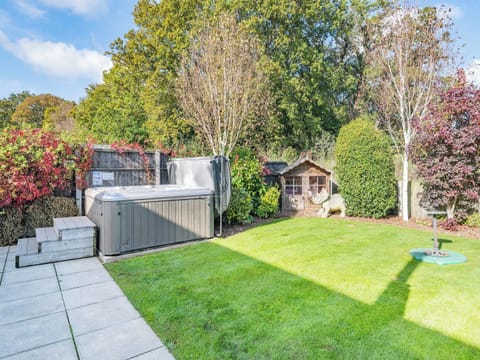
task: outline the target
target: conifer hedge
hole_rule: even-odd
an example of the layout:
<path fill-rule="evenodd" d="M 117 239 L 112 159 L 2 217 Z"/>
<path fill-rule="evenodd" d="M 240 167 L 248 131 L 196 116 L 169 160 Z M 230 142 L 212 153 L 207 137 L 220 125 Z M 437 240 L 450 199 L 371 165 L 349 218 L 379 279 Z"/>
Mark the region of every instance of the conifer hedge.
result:
<path fill-rule="evenodd" d="M 359 118 L 341 128 L 337 141 L 335 150 L 336 166 L 336 174 L 339 185 L 339 190 L 345 201 L 348 215 L 378 218 L 385 217 L 395 208 L 397 199 L 397 190 L 392 150 L 388 136 L 377 128 L 367 119 Z"/>

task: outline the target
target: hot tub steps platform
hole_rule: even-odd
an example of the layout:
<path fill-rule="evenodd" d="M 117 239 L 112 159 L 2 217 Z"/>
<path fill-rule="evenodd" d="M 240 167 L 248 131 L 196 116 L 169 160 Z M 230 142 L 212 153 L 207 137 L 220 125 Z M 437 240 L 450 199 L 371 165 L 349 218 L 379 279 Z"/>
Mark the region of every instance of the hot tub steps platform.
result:
<path fill-rule="evenodd" d="M 55 218 L 53 227 L 41 228 L 36 229 L 36 237 L 30 238 L 19 239 L 16 254 L 16 267 L 21 267 L 75 259 L 94 256 L 96 252 L 95 230 L 96 226 L 91 220 L 84 216 L 77 217 Z"/>

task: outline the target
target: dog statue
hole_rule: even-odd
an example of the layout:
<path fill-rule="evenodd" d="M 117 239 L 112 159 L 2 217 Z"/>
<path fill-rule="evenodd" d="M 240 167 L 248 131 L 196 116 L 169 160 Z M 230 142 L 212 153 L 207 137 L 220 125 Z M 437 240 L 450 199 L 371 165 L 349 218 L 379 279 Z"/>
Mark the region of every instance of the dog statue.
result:
<path fill-rule="evenodd" d="M 345 217 L 346 213 L 346 208 L 345 203 L 343 197 L 339 194 L 335 194 L 330 197 L 328 193 L 325 189 L 322 189 L 320 193 L 314 195 L 310 195 L 310 198 L 313 204 L 320 205 L 323 207 L 319 210 L 317 214 L 323 218 L 327 218 L 330 212 L 341 211 L 341 217 Z"/>

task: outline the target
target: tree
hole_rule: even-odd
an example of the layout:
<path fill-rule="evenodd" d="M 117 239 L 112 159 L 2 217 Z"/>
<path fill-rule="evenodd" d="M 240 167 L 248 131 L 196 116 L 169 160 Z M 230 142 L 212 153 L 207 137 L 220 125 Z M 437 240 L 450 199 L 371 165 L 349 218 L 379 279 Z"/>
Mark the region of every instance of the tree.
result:
<path fill-rule="evenodd" d="M 189 34 L 203 8 L 203 0 L 167 0 L 158 2 L 154 0 L 139 0 L 133 11 L 136 28 L 113 42 L 109 53 L 112 57 L 113 67 L 104 77 L 104 83 L 98 91 L 90 90 L 86 97 L 88 112 L 98 115 L 89 118 L 87 114 L 79 121 L 83 124 L 89 123 L 87 129 L 97 129 L 101 139 L 108 140 L 108 127 L 113 125 L 107 119 L 113 114 L 116 141 L 123 132 L 129 134 L 127 141 L 146 142 L 147 140 L 152 143 L 162 142 L 173 146 L 180 139 L 192 137 L 192 130 L 182 117 L 174 92 L 175 83 L 182 53 L 188 46 Z M 105 114 L 105 105 L 110 114 Z M 142 132 L 136 135 L 135 130 Z"/>
<path fill-rule="evenodd" d="M 379 218 L 384 217 L 395 207 L 397 198 L 396 191 L 395 171 L 390 143 L 387 135 L 380 130 L 376 129 L 371 121 L 363 118 L 359 118 L 344 126 L 340 131 L 335 148 L 336 170 L 340 192 L 345 200 L 348 215 Z"/>
<path fill-rule="evenodd" d="M 132 82 L 126 82 L 122 75 L 124 69 L 115 68 L 105 75 L 105 79 L 108 79 L 109 85 L 104 84 L 92 85 L 87 89 L 87 97 L 81 101 L 74 111 L 74 118 L 81 129 L 97 141 L 103 143 L 111 143 L 117 141 L 124 141 L 128 143 L 137 142 L 144 145 L 147 141 L 147 132 L 144 127 L 147 117 L 143 107 L 143 103 L 142 98 L 136 96 L 134 91 L 132 91 Z"/>
<path fill-rule="evenodd" d="M 10 94 L 7 98 L 0 99 L 0 129 L 7 127 L 10 124 L 12 116 L 15 112 L 18 105 L 22 103 L 25 99 L 34 95 L 27 91 L 24 91 L 20 93 L 14 93 Z"/>
<path fill-rule="evenodd" d="M 298 150 L 311 149 L 315 144 L 318 134 L 324 131 L 337 135 L 340 127 L 356 117 L 354 106 L 359 92 L 363 77 L 367 44 L 369 40 L 366 26 L 367 20 L 373 12 L 378 10 L 380 2 L 365 0 L 354 1 L 330 0 L 299 1 L 283 0 L 274 2 L 245 0 L 237 2 L 236 9 L 242 18 L 260 39 L 271 62 L 265 69 L 271 78 L 272 93 L 276 95 L 277 120 L 280 125 L 281 139 L 283 145 L 293 146 Z"/>
<path fill-rule="evenodd" d="M 375 23 L 373 34 L 373 48 L 370 54 L 370 68 L 372 72 L 372 77 L 370 81 L 374 104 L 378 112 L 380 125 L 386 129 L 403 164 L 401 205 L 403 220 L 408 221 L 409 217 L 408 208 L 409 154 L 408 150 L 416 134 L 416 129 L 412 126 L 414 119 L 422 119 L 426 116 L 428 108 L 440 79 L 451 60 L 449 48 L 451 41 L 449 32 L 450 28 L 448 17 L 438 15 L 436 8 L 428 7 L 423 9 L 419 9 L 405 1 L 403 6 L 388 8 L 384 11 Z"/>
<path fill-rule="evenodd" d="M 217 25 L 207 25 L 192 39 L 190 49 L 185 53 L 177 83 L 177 94 L 179 102 L 191 124 L 211 148 L 213 154 L 229 156 L 240 137 L 244 136 L 249 129 L 260 128 L 263 124 L 262 119 L 266 118 L 268 114 L 269 94 L 268 81 L 259 63 L 261 53 L 257 40 L 246 31 L 237 21 L 233 15 L 224 14 L 220 16 Z"/>
<path fill-rule="evenodd" d="M 50 94 L 43 94 L 39 95 L 26 97 L 16 108 L 15 112 L 12 114 L 11 125 L 21 128 L 44 128 L 48 130 L 55 130 L 59 131 L 66 130 L 72 131 L 74 127 L 73 119 L 71 115 L 71 112 L 75 104 L 72 102 Z"/>
<path fill-rule="evenodd" d="M 233 13 L 249 32 L 256 35 L 265 58 L 263 69 L 270 79 L 271 94 L 275 94 L 275 111 L 269 120 L 268 126 L 244 138 L 255 146 L 265 148 L 271 143 L 303 149 L 313 146 L 321 129 L 336 135 L 341 126 L 355 117 L 353 105 L 357 97 L 365 65 L 366 20 L 377 7 L 372 0 L 318 0 L 310 1 L 280 0 L 275 2 L 246 0 L 230 1 L 181 0 L 139 0 L 133 12 L 136 27 L 110 45 L 113 67 L 108 74 L 116 72 L 115 76 L 105 75 L 104 87 L 117 94 L 116 113 L 119 124 L 127 123 L 132 99 L 136 100 L 136 113 L 142 115 L 138 124 L 148 135 L 148 139 L 153 142 L 161 141 L 169 145 L 181 139 L 190 139 L 196 136 L 183 115 L 173 90 L 178 78 L 182 53 L 189 48 L 190 39 L 204 24 L 224 12 Z M 104 102 L 96 103 L 97 97 L 88 107 L 103 108 Z M 96 96 L 94 91 L 86 96 Z"/>
<path fill-rule="evenodd" d="M 458 209 L 467 210 L 478 201 L 480 193 L 480 90 L 467 82 L 463 71 L 459 71 L 457 81 L 453 86 L 441 92 L 429 108 L 428 112 L 424 118 L 414 123 L 417 136 L 411 150 L 412 158 L 417 168 L 418 175 L 423 179 L 423 191 L 421 202 L 425 208 L 446 209 L 448 218 L 453 220 Z"/>

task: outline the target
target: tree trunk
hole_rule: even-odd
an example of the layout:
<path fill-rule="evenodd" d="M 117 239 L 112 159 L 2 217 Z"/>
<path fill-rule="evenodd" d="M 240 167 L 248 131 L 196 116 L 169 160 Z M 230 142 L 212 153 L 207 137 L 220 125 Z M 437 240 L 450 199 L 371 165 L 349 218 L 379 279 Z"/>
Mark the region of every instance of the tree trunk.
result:
<path fill-rule="evenodd" d="M 447 219 L 454 219 L 454 217 L 457 200 L 456 196 L 455 199 L 447 205 Z"/>
<path fill-rule="evenodd" d="M 402 218 L 405 222 L 409 220 L 409 196 L 408 189 L 409 171 L 409 167 L 408 154 L 405 153 L 403 157 L 403 164 L 402 187 L 402 202 L 401 206 L 402 212 Z"/>

